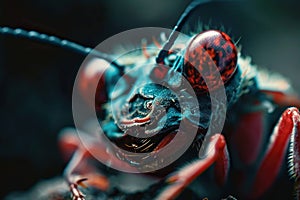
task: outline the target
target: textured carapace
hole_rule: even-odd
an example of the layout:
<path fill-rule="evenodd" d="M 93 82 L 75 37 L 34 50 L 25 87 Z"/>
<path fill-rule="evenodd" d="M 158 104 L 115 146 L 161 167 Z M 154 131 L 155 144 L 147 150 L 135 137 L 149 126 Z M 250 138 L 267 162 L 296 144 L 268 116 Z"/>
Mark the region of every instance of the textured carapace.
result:
<path fill-rule="evenodd" d="M 231 77 L 234 73 L 237 67 L 237 51 L 236 47 L 228 35 L 220 31 L 210 30 L 201 33 L 195 36 L 191 41 L 186 49 L 183 73 L 194 89 L 202 91 L 206 91 L 216 89 L 222 84 L 226 83 Z M 216 73 L 220 73 L 222 81 L 220 78 Z"/>

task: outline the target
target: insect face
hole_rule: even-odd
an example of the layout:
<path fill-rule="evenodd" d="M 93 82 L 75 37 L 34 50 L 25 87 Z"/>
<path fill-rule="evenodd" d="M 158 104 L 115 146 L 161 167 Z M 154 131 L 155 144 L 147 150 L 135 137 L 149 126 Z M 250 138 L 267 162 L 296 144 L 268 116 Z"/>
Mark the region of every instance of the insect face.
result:
<path fill-rule="evenodd" d="M 208 92 L 208 87 L 198 87 L 202 80 L 212 78 L 211 82 L 207 82 L 211 88 L 216 89 L 223 85 L 222 76 L 226 84 L 235 72 L 236 68 L 237 53 L 234 44 L 226 34 L 218 31 L 208 31 L 198 34 L 192 38 L 188 37 L 182 40 L 168 51 L 168 56 L 165 57 L 164 64 L 160 63 L 153 63 L 154 56 L 148 57 L 143 64 L 122 64 L 124 68 L 121 73 L 117 68 L 113 67 L 106 72 L 105 77 L 107 86 L 113 85 L 113 88 L 107 87 L 108 95 L 111 101 L 109 105 L 105 106 L 106 112 L 114 114 L 106 119 L 99 118 L 105 134 L 113 143 L 124 150 L 136 153 L 154 153 L 169 144 L 178 132 L 180 125 L 187 127 L 197 127 L 198 136 L 198 140 L 204 138 L 210 122 L 211 116 L 211 100 L 209 96 L 203 93 Z M 138 163 L 125 154 L 122 154 L 129 163 Z M 183 134 L 190 135 L 189 130 L 185 130 Z M 221 74 L 216 79 L 216 73 Z M 159 48 L 154 55 L 158 55 Z M 191 74 L 192 69 L 196 74 Z M 123 63 L 121 57 L 119 63 Z M 197 65 L 197 69 L 192 65 Z M 236 74 L 237 79 L 240 74 Z M 114 76 L 110 75 L 113 71 Z M 209 53 L 205 53 L 206 49 Z M 115 79 L 119 79 L 116 83 Z"/>

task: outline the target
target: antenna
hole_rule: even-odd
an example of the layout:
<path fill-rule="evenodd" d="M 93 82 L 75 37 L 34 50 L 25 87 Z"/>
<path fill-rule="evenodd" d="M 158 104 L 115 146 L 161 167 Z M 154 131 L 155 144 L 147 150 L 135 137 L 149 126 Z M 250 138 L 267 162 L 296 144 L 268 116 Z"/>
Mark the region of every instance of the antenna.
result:
<path fill-rule="evenodd" d="M 156 63 L 162 63 L 164 59 L 168 54 L 169 49 L 170 50 L 178 36 L 179 32 L 181 31 L 187 20 L 196 8 L 203 4 L 212 1 L 210 0 L 194 0 L 189 4 L 180 17 L 172 31 L 168 39 L 161 50 L 160 51 L 156 59 Z"/>
<path fill-rule="evenodd" d="M 46 34 L 35 32 L 37 31 L 28 31 L 23 29 L 17 28 L 15 29 L 7 27 L 1 27 L 0 25 L 0 34 L 9 35 L 11 35 L 17 37 L 25 38 L 31 40 L 35 40 L 41 42 L 42 42 L 60 47 L 74 51 L 83 55 L 87 55 L 89 54 L 96 57 L 106 60 L 115 66 L 119 68 L 123 67 L 121 66 L 115 62 L 113 57 L 110 55 L 96 50 L 89 47 L 86 47 L 76 43 L 63 39 L 54 36 L 50 36 Z"/>

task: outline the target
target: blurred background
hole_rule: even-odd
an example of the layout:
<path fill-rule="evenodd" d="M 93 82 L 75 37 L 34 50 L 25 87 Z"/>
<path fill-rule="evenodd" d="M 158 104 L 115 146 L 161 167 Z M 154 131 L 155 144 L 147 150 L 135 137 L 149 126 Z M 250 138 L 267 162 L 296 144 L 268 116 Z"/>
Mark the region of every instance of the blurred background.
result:
<path fill-rule="evenodd" d="M 22 39 L 0 35 L 0 127 L 0 171 L 1 175 L 0 188 L 0 198 L 8 192 L 27 189 L 40 180 L 60 175 L 63 169 L 64 165 L 57 147 L 57 135 L 62 128 L 73 125 L 71 105 L 71 98 L 73 83 L 84 56 L 59 48 Z M 172 28 L 181 13 L 190 0 L 149 0 L 145 1 L 135 0 L 114 0 L 110 1 L 98 0 L 63 0 L 59 1 L 21 0 L 0 0 L 0 25 L 34 30 L 68 39 L 92 47 L 109 37 L 122 31 L 134 28 L 148 26 Z M 251 56 L 253 63 L 283 74 L 291 80 L 296 89 L 300 93 L 299 69 L 300 57 L 300 14 L 298 1 L 274 1 L 270 0 L 262 1 L 248 1 L 222 2 L 206 4 L 199 8 L 189 22 L 194 26 L 199 19 L 205 24 L 210 22 L 215 26 L 223 25 L 236 40 L 240 38 L 243 54 Z"/>

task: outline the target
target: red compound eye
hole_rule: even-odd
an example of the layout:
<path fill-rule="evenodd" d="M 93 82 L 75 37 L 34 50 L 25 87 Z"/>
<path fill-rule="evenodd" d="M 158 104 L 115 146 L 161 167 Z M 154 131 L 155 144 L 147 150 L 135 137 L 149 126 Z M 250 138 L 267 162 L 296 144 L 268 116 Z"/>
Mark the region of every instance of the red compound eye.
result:
<path fill-rule="evenodd" d="M 222 32 L 218 31 L 210 30 L 211 31 L 206 31 L 195 36 L 189 44 L 186 50 L 185 57 L 183 73 L 188 80 L 191 84 L 193 88 L 199 90 L 204 91 L 208 91 L 208 84 L 210 89 L 217 89 L 221 85 L 227 82 L 231 78 L 234 73 L 236 69 L 237 61 L 237 52 L 236 47 L 228 35 Z M 221 75 L 222 80 L 220 80 L 220 75 Z"/>

